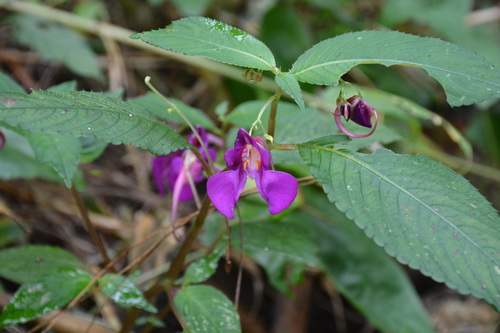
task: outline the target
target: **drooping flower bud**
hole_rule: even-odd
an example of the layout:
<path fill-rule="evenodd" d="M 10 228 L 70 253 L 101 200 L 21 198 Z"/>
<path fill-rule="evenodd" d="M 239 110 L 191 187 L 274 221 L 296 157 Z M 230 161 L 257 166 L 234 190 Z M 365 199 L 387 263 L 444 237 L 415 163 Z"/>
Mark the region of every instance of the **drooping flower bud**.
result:
<path fill-rule="evenodd" d="M 337 103 L 337 107 L 334 113 L 335 120 L 337 125 L 342 132 L 347 135 L 354 138 L 363 138 L 372 135 L 376 128 L 378 123 L 378 116 L 376 111 L 364 100 L 357 96 L 352 96 L 346 100 L 338 98 Z M 344 127 L 341 120 L 341 115 L 347 121 L 351 120 L 358 125 L 373 129 L 367 134 L 361 135 L 357 135 L 350 132 Z M 375 117 L 375 123 L 373 126 L 371 120 L 372 116 Z"/>

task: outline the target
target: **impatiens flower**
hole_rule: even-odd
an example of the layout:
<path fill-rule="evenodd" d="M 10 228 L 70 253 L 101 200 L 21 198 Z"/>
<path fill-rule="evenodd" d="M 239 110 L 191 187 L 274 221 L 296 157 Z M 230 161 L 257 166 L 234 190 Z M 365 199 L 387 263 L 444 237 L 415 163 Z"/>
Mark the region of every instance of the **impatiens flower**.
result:
<path fill-rule="evenodd" d="M 244 129 L 239 129 L 233 149 L 226 150 L 225 157 L 227 167 L 232 170 L 213 175 L 208 179 L 207 186 L 207 193 L 215 207 L 221 214 L 228 218 L 234 218 L 234 208 L 246 183 L 247 176 L 255 180 L 257 188 L 262 197 L 268 202 L 270 213 L 274 215 L 279 213 L 288 207 L 294 200 L 297 194 L 298 188 L 298 181 L 288 173 L 271 170 L 272 164 L 272 158 L 264 138 L 258 137 L 252 138 Z"/>
<path fill-rule="evenodd" d="M 355 95 L 346 100 L 340 99 L 337 100 L 337 107 L 334 113 L 335 120 L 337 125 L 342 132 L 347 135 L 354 138 L 361 138 L 369 136 L 373 134 L 378 124 L 378 116 L 376 111 L 364 100 Z M 355 123 L 361 126 L 367 127 L 373 129 L 367 134 L 361 135 L 357 135 L 350 132 L 344 127 L 341 120 L 342 115 L 346 121 L 352 120 Z M 373 126 L 371 120 L 372 116 L 375 116 L 375 123 Z"/>
<path fill-rule="evenodd" d="M 195 199 L 195 194 L 193 191 L 194 183 L 202 181 L 204 178 L 202 164 L 190 150 L 179 150 L 165 156 L 159 156 L 154 158 L 152 167 L 153 177 L 157 188 L 161 195 L 165 195 L 165 184 L 172 192 L 172 221 L 175 221 L 177 212 L 178 203 Z M 197 125 L 196 129 L 204 144 L 207 149 L 212 161 L 216 158 L 216 151 L 208 145 L 211 143 L 221 147 L 223 141 L 214 135 L 206 133 L 203 127 Z M 190 135 L 189 142 L 199 150 L 204 159 L 208 162 L 208 158 L 202 146 L 194 134 Z"/>

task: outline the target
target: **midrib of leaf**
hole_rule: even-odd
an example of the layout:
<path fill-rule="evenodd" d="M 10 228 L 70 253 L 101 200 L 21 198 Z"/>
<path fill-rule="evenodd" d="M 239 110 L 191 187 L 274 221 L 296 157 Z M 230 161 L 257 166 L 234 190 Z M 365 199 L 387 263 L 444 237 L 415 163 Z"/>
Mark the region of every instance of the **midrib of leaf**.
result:
<path fill-rule="evenodd" d="M 387 183 L 392 186 L 399 190 L 415 201 L 436 216 L 449 225 L 453 229 L 460 234 L 482 253 L 487 257 L 493 262 L 497 262 L 491 255 L 487 253 L 475 242 L 466 234 L 461 230 L 456 227 L 453 223 L 446 218 L 430 207 L 424 202 L 410 192 L 405 189 L 389 179 L 384 175 L 378 172 L 374 169 L 362 162 L 356 159 L 351 155 L 342 153 L 341 151 L 324 147 L 312 146 L 314 145 L 301 144 L 301 146 L 307 147 L 313 149 L 320 149 L 326 151 L 328 151 L 348 159 L 362 167 L 373 174 L 379 177 Z"/>
<path fill-rule="evenodd" d="M 267 66 L 268 68 L 273 69 L 273 66 L 265 61 L 261 58 L 250 53 L 242 51 L 242 50 L 229 47 L 219 44 L 205 40 L 196 38 L 189 37 L 183 36 L 179 36 L 185 39 L 203 43 L 215 46 L 215 49 L 222 49 L 224 48 L 228 50 L 235 51 L 238 53 L 249 56 L 250 57 L 257 60 Z"/>
<path fill-rule="evenodd" d="M 452 74 L 454 75 L 472 79 L 486 83 L 491 85 L 500 87 L 500 84 L 496 84 L 492 82 L 477 77 L 466 75 L 460 72 L 456 72 L 433 66 L 414 62 L 404 61 L 399 61 L 392 59 L 349 59 L 345 60 L 325 62 L 323 63 L 308 67 L 298 72 L 291 72 L 295 77 L 315 69 L 337 64 L 348 63 L 355 62 L 353 63 L 374 64 L 381 64 L 389 62 L 394 63 L 393 65 L 405 65 L 411 67 L 415 67 L 425 69 L 429 68 L 434 70 Z"/>

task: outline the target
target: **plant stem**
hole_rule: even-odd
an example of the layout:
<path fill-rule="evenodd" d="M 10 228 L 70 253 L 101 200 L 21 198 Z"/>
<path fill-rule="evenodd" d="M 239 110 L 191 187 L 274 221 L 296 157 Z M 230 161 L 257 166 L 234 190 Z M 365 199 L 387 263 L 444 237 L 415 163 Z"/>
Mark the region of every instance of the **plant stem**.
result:
<path fill-rule="evenodd" d="M 94 243 L 99 250 L 102 256 L 105 265 L 110 267 L 110 271 L 114 273 L 114 267 L 110 263 L 111 261 L 108 256 L 103 242 L 101 238 L 97 232 L 92 222 L 91 222 L 80 196 L 74 185 L 70 189 L 73 197 L 77 205 L 78 210 L 85 225 Z"/>
<path fill-rule="evenodd" d="M 274 95 L 274 98 L 272 102 L 271 107 L 268 123 L 268 135 L 272 137 L 274 137 L 275 134 L 276 120 L 278 105 L 281 96 L 283 92 L 284 91 L 280 88 L 279 87 Z"/>

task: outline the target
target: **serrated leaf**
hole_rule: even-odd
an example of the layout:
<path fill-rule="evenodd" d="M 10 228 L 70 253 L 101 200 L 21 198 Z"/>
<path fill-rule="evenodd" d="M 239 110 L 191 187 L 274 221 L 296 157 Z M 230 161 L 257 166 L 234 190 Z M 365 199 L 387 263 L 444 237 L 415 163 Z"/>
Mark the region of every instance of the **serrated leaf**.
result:
<path fill-rule="evenodd" d="M 136 307 L 151 312 L 156 313 L 157 311 L 155 307 L 147 301 L 140 289 L 129 279 L 116 274 L 105 274 L 99 281 L 102 292 L 120 306 L 124 308 Z"/>
<path fill-rule="evenodd" d="M 393 31 L 363 31 L 346 34 L 320 42 L 303 54 L 294 64 L 290 72 L 300 81 L 324 85 L 336 85 L 341 76 L 347 72 L 353 67 L 360 64 L 381 64 L 386 66 L 401 65 L 422 68 L 432 77 L 436 79 L 444 88 L 449 104 L 453 106 L 466 105 L 477 103 L 496 96 L 500 96 L 500 71 L 485 59 L 473 52 L 456 45 L 432 38 L 427 38 L 415 36 Z"/>
<path fill-rule="evenodd" d="M 72 185 L 72 181 L 77 169 L 80 158 L 81 147 L 80 140 L 75 137 L 62 136 L 57 134 L 37 133 L 27 133 L 27 137 L 35 153 L 36 159 L 41 162 L 49 165 L 54 168 L 54 169 L 64 181 L 65 184 L 69 189 Z"/>
<path fill-rule="evenodd" d="M 83 269 L 84 265 L 75 257 L 70 253 L 60 248 L 50 246 L 32 245 L 23 247 L 11 248 L 0 251 L 0 276 L 6 279 L 19 283 L 25 283 L 31 280 L 33 276 L 37 276 L 61 269 Z"/>
<path fill-rule="evenodd" d="M 275 81 L 286 93 L 290 95 L 300 108 L 304 111 L 305 109 L 305 105 L 303 100 L 302 93 L 300 86 L 297 80 L 294 76 L 289 73 L 285 73 L 283 74 L 279 74 L 275 76 Z"/>
<path fill-rule="evenodd" d="M 265 44 L 249 34 L 241 30 L 210 18 L 200 17 L 188 17 L 172 22 L 170 25 L 163 29 L 140 33 L 140 39 L 154 46 L 167 50 L 188 55 L 197 56 L 201 56 L 221 62 L 243 67 L 260 69 L 265 70 L 273 70 L 276 66 L 274 56 Z"/>
<path fill-rule="evenodd" d="M 238 313 L 229 299 L 221 292 L 213 287 L 202 285 L 195 285 L 181 288 L 175 296 L 174 301 L 180 315 L 191 333 L 237 333 L 241 332 L 241 327 Z"/>
<path fill-rule="evenodd" d="M 61 181 L 59 175 L 49 166 L 38 161 L 28 140 L 20 134 L 3 127 L 0 128 L 6 139 L 6 144 L 0 151 L 0 179 L 6 180 L 17 179 L 26 179 L 41 178 L 52 181 Z M 8 125 L 0 121 L 0 126 Z"/>
<path fill-rule="evenodd" d="M 30 281 L 22 285 L 5 308 L 0 317 L 0 327 L 10 325 L 28 322 L 29 321 L 66 305 L 78 295 L 92 280 L 91 275 L 83 271 L 72 269 L 60 269 L 48 272 L 40 276 L 36 276 Z"/>
<path fill-rule="evenodd" d="M 371 240 L 353 223 L 349 220 L 333 205 L 329 203 L 324 193 L 317 190 L 304 188 L 307 203 L 303 210 L 294 212 L 285 219 L 287 223 L 291 220 L 301 223 L 307 222 L 307 227 L 318 247 L 318 265 L 334 283 L 335 288 L 345 297 L 380 331 L 397 333 L 401 332 L 414 333 L 434 332 L 424 309 L 411 282 L 402 268 L 379 247 Z"/>
<path fill-rule="evenodd" d="M 316 146 L 299 146 L 301 155 L 311 168 L 314 177 L 322 183 L 330 201 L 350 218 L 391 255 L 406 264 L 464 294 L 471 294 L 500 308 L 500 302 L 500 219 L 493 207 L 465 179 L 448 168 L 424 156 L 398 155 L 382 148 L 370 155 Z"/>
<path fill-rule="evenodd" d="M 200 283 L 205 281 L 213 275 L 217 269 L 219 260 L 222 255 L 223 251 L 217 250 L 205 257 L 197 260 L 191 263 L 188 267 L 182 279 L 183 284 L 189 284 Z"/>
<path fill-rule="evenodd" d="M 59 93 L 47 91 L 34 91 L 31 95 L 7 92 L 0 92 L 0 97 L 8 99 L 5 105 L 0 106 L 0 119 L 10 124 L 32 132 L 39 132 L 72 136 L 79 136 L 92 135 L 98 140 L 116 144 L 132 144 L 158 155 L 166 155 L 175 150 L 189 148 L 190 144 L 163 122 L 159 120 L 140 107 L 97 93 L 79 91 L 77 92 Z"/>
<path fill-rule="evenodd" d="M 82 35 L 68 28 L 38 17 L 26 15 L 16 15 L 8 19 L 14 24 L 16 29 L 14 30 L 16 38 L 22 43 L 32 47 L 46 59 L 60 61 L 65 64 L 68 68 L 77 74 L 99 78 L 101 75 L 96 56 L 86 42 Z"/>

